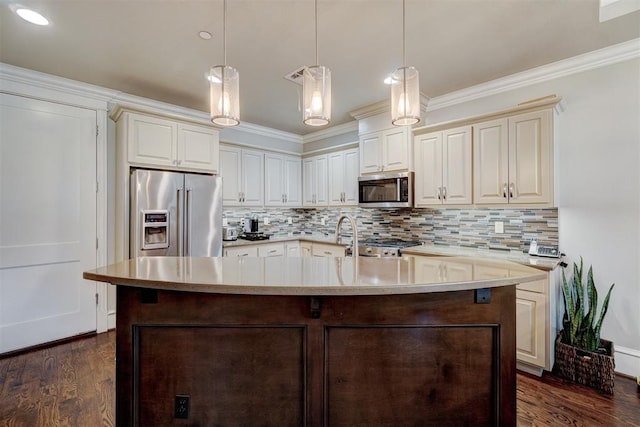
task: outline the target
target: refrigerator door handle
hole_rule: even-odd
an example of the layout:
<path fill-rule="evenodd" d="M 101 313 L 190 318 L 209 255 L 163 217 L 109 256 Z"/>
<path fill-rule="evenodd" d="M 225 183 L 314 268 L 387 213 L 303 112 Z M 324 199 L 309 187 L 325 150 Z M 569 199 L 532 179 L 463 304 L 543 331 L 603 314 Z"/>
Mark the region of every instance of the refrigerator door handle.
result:
<path fill-rule="evenodd" d="M 184 205 L 183 200 L 183 189 L 178 187 L 177 192 L 177 224 L 184 224 L 183 214 L 184 215 L 183 209 Z M 179 232 L 178 240 L 178 253 L 177 251 L 178 256 L 184 256 L 184 249 L 183 238 Z"/>
<path fill-rule="evenodd" d="M 185 251 L 184 256 L 191 256 L 191 205 L 192 189 L 188 188 L 186 191 L 186 201 L 185 206 L 186 214 L 185 229 L 186 227 L 185 234 Z"/>

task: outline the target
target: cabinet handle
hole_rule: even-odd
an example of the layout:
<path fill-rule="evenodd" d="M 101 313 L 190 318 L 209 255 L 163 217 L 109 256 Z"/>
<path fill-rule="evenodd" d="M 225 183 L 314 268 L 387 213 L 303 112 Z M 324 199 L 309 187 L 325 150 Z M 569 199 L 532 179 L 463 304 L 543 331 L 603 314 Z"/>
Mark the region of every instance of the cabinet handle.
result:
<path fill-rule="evenodd" d="M 443 200 L 446 200 L 447 198 L 446 186 L 442 187 L 443 189 Z"/>
<path fill-rule="evenodd" d="M 437 196 L 438 200 L 441 200 L 442 196 L 441 194 L 442 188 L 443 187 L 438 187 Z"/>
<path fill-rule="evenodd" d="M 242 194 L 240 191 L 238 194 L 238 201 L 241 202 L 242 202 Z"/>
<path fill-rule="evenodd" d="M 324 251 L 324 254 L 327 255 L 332 255 L 332 252 L 328 251 Z"/>
<path fill-rule="evenodd" d="M 504 183 L 503 186 L 503 198 L 507 198 L 507 183 Z"/>
<path fill-rule="evenodd" d="M 275 253 L 278 251 L 275 249 L 270 250 L 267 252 L 270 254 Z"/>
<path fill-rule="evenodd" d="M 288 195 L 286 194 L 284 195 L 285 201 L 286 204 L 288 201 Z"/>
<path fill-rule="evenodd" d="M 238 257 L 244 257 L 250 255 L 247 253 L 241 253 L 243 254 L 238 254 Z"/>
<path fill-rule="evenodd" d="M 509 186 L 509 196 L 510 198 L 514 198 L 515 189 L 515 185 L 514 183 L 510 183 Z"/>

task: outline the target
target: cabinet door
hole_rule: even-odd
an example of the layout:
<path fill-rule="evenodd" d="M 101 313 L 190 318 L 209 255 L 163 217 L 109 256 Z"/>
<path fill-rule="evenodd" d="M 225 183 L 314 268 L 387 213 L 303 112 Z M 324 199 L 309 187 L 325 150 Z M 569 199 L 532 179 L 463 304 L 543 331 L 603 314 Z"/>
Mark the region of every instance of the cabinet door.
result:
<path fill-rule="evenodd" d="M 313 158 L 307 158 L 303 160 L 303 206 L 307 206 L 311 207 L 315 206 L 316 191 L 315 174 L 316 164 Z"/>
<path fill-rule="evenodd" d="M 476 204 L 501 204 L 508 203 L 508 160 L 508 144 L 507 119 L 500 119 L 473 125 L 473 154 L 474 176 L 473 184 L 474 192 L 473 199 Z"/>
<path fill-rule="evenodd" d="M 284 161 L 283 156 L 271 154 L 265 154 L 265 176 L 264 180 L 265 188 L 265 206 L 282 206 L 284 203 L 285 192 L 284 187 Z"/>
<path fill-rule="evenodd" d="M 328 154 L 328 175 L 329 179 L 328 188 L 328 200 L 330 205 L 342 205 L 343 203 L 345 174 L 344 155 L 342 151 Z"/>
<path fill-rule="evenodd" d="M 416 138 L 414 150 L 415 152 L 415 187 L 414 194 L 416 206 L 442 205 L 442 132 L 437 132 L 429 134 L 421 135 Z"/>
<path fill-rule="evenodd" d="M 382 136 L 379 132 L 375 134 L 367 135 L 362 137 L 359 144 L 360 154 L 360 173 L 363 174 L 379 172 L 382 166 Z"/>
<path fill-rule="evenodd" d="M 218 131 L 207 127 L 187 124 L 178 124 L 178 131 L 177 165 L 182 168 L 192 170 L 214 173 L 218 173 L 219 146 Z"/>
<path fill-rule="evenodd" d="M 509 118 L 509 169 L 510 203 L 528 204 L 533 203 L 551 203 L 553 199 L 553 156 L 551 127 L 552 115 L 550 110 L 544 110 L 519 115 Z"/>
<path fill-rule="evenodd" d="M 520 290 L 516 290 L 516 355 L 518 360 L 547 369 L 546 364 L 546 350 L 545 327 L 547 323 L 545 319 L 546 303 L 545 295 L 528 291 Z"/>
<path fill-rule="evenodd" d="M 242 193 L 244 194 L 243 203 L 244 206 L 262 206 L 264 202 L 263 196 L 264 194 L 263 153 L 258 151 L 246 150 L 242 150 Z"/>
<path fill-rule="evenodd" d="M 357 205 L 359 201 L 358 192 L 359 161 L 359 154 L 358 149 L 344 150 L 344 163 L 343 186 L 344 195 L 343 204 L 348 205 Z"/>
<path fill-rule="evenodd" d="M 177 123 L 169 120 L 133 113 L 126 113 L 128 116 L 128 159 L 130 163 L 135 164 L 151 166 L 166 166 L 176 168 L 177 144 Z"/>
<path fill-rule="evenodd" d="M 223 179 L 223 206 L 237 206 L 241 204 L 242 180 L 242 151 L 236 148 L 220 145 L 220 174 Z"/>
<path fill-rule="evenodd" d="M 284 170 L 284 183 L 285 205 L 290 206 L 302 206 L 302 180 L 301 159 L 296 157 L 285 156 L 283 164 Z"/>
<path fill-rule="evenodd" d="M 383 152 L 383 172 L 409 170 L 409 151 L 410 141 L 408 128 L 404 127 L 383 131 L 383 136 L 382 144 Z"/>
<path fill-rule="evenodd" d="M 442 198 L 443 204 L 453 205 L 458 204 L 472 204 L 472 130 L 470 126 L 465 127 L 448 130 L 442 133 Z"/>
<path fill-rule="evenodd" d="M 328 165 L 327 156 L 325 155 L 323 156 L 319 156 L 315 158 L 316 167 L 315 170 L 316 194 L 316 206 L 327 206 L 329 201 L 328 192 Z"/>
<path fill-rule="evenodd" d="M 300 255 L 303 257 L 311 257 L 312 255 L 312 243 L 310 242 L 300 242 Z"/>

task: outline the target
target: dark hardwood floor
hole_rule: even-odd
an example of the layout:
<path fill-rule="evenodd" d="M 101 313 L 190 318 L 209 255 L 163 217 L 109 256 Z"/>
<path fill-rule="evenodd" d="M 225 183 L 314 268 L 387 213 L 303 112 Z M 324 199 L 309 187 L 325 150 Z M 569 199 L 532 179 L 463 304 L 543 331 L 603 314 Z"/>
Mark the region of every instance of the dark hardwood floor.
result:
<path fill-rule="evenodd" d="M 114 425 L 115 332 L 110 332 L 11 357 L 0 358 L 0 426 L 22 427 L 51 426 L 89 427 Z M 616 377 L 614 396 L 603 395 L 591 389 L 565 381 L 551 374 L 546 374 L 541 378 L 518 373 L 517 397 L 518 426 L 640 426 L 640 397 L 635 382 L 627 378 Z"/>

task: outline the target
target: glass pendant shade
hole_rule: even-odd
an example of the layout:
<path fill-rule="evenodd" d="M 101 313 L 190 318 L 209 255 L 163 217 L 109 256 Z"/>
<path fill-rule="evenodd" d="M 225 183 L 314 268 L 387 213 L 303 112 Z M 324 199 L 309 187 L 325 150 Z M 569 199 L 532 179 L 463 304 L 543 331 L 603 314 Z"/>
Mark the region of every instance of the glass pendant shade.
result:
<path fill-rule="evenodd" d="M 392 124 L 396 126 L 403 126 L 412 125 L 417 123 L 421 120 L 420 101 L 419 76 L 418 70 L 411 66 L 407 67 L 405 66 L 397 69 L 391 76 L 391 102 Z"/>
<path fill-rule="evenodd" d="M 239 74 L 237 70 L 231 66 L 219 65 L 211 68 L 209 80 L 210 80 L 210 103 L 211 121 L 215 124 L 221 126 L 234 126 L 240 124 L 239 91 Z"/>
<path fill-rule="evenodd" d="M 305 68 L 303 72 L 303 103 L 304 107 L 303 118 L 304 123 L 311 126 L 320 126 L 328 124 L 331 118 L 331 73 L 330 69 L 324 66 L 314 65 Z"/>

